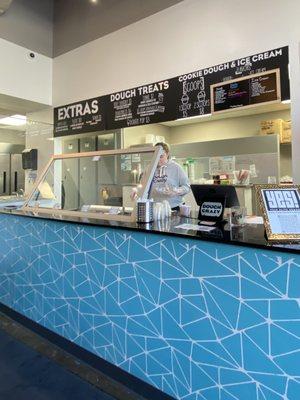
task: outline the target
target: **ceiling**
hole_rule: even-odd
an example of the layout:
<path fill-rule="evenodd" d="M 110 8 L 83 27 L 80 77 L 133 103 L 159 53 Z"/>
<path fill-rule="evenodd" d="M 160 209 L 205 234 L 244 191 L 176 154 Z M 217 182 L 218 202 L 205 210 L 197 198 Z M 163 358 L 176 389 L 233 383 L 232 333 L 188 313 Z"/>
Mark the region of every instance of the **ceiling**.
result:
<path fill-rule="evenodd" d="M 7 11 L 7 10 L 11 4 L 12 2 L 12 0 L 0 0 L 0 15 Z"/>
<path fill-rule="evenodd" d="M 88 0 L 54 0 L 53 48 L 53 58 L 74 49 L 91 41 L 104 36 L 152 15 L 183 1 L 184 0 L 95 0 L 95 2 Z"/>
<path fill-rule="evenodd" d="M 4 118 L 8 116 L 16 115 L 25 115 L 29 113 L 41 110 L 46 110 L 44 109 L 48 107 L 46 105 L 14 97 L 2 94 L 0 94 L 0 118 Z M 0 130 L 8 130 L 16 132 L 25 132 L 26 128 L 26 124 L 18 126 L 6 125 L 0 124 Z M 0 142 L 1 140 L 1 134 L 0 136 Z"/>
<path fill-rule="evenodd" d="M 3 94 L 0 93 L 0 114 L 2 115 L 25 114 L 37 111 L 43 110 L 48 107 L 47 106 L 47 105 L 27 100 Z"/>

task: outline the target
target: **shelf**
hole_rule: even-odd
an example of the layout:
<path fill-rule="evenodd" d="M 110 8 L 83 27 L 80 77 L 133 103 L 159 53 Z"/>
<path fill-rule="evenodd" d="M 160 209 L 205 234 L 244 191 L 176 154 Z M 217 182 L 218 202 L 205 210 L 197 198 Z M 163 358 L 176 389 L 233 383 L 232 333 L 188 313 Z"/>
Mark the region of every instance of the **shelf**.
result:
<path fill-rule="evenodd" d="M 213 115 L 209 114 L 206 116 L 193 117 L 186 119 L 178 119 L 174 121 L 171 121 L 160 123 L 160 125 L 170 126 L 169 127 L 186 125 L 195 124 L 230 118 L 236 118 L 253 115 L 262 114 L 270 112 L 280 111 L 285 110 L 290 110 L 290 104 L 276 103 L 275 104 L 263 105 L 259 105 L 256 107 L 248 108 L 242 109 L 244 108 L 237 108 L 230 112 L 218 113 Z"/>

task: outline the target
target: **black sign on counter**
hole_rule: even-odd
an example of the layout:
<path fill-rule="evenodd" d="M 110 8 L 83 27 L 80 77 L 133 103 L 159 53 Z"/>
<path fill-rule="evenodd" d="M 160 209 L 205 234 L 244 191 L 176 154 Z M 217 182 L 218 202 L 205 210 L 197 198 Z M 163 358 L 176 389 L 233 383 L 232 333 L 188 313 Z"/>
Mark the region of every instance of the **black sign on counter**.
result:
<path fill-rule="evenodd" d="M 216 84 L 211 86 L 211 100 L 212 104 L 211 111 L 213 113 L 222 111 L 222 112 L 230 110 L 234 108 L 248 107 L 263 103 L 272 103 L 281 101 L 280 88 L 279 69 L 275 70 L 240 78 L 226 82 Z"/>
<path fill-rule="evenodd" d="M 107 120 L 106 129 L 112 129 L 135 126 L 160 122 L 176 119 L 176 79 L 171 79 L 162 81 L 119 92 L 106 96 L 106 105 L 105 105 Z"/>
<path fill-rule="evenodd" d="M 105 122 L 104 117 L 105 113 L 104 106 L 104 97 L 98 97 L 83 101 L 55 108 L 54 111 L 54 137 L 64 136 L 88 132 L 105 130 Z"/>
<path fill-rule="evenodd" d="M 290 99 L 290 95 L 288 65 L 289 61 L 288 56 L 288 46 L 256 54 L 221 64 L 182 75 L 176 78 L 177 92 L 177 119 L 186 118 L 199 115 L 211 114 L 211 98 L 210 87 L 213 85 L 230 81 L 253 74 L 259 74 L 276 69 L 280 69 L 279 86 L 279 93 L 281 93 L 281 100 L 285 100 Z M 251 104 L 263 102 L 263 95 L 258 96 L 252 96 Z M 245 101 L 245 106 L 248 101 L 246 93 L 244 98 L 242 98 L 242 89 L 243 83 L 240 84 L 241 93 L 240 102 Z M 255 85 L 253 82 L 253 89 Z M 256 86 L 259 86 L 257 82 Z"/>

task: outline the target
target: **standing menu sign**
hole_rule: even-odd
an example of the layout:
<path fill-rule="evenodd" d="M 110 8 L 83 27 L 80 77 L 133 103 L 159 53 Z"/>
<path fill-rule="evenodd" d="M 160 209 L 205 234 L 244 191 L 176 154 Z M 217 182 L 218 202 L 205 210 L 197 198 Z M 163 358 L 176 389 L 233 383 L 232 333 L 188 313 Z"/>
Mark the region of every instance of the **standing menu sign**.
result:
<path fill-rule="evenodd" d="M 259 203 L 263 213 L 265 227 L 268 239 L 275 241 L 300 241 L 300 195 L 299 186 L 262 185 L 256 185 L 256 191 Z"/>
<path fill-rule="evenodd" d="M 176 119 L 175 107 L 176 101 L 175 80 L 171 79 L 119 92 L 106 96 L 106 103 L 107 129 L 113 129 L 154 123 Z"/>
<path fill-rule="evenodd" d="M 234 108 L 247 107 L 251 107 L 261 103 L 271 103 L 280 102 L 281 98 L 279 69 L 269 71 L 240 78 L 226 82 L 219 83 L 211 86 L 211 113 L 229 111 Z"/>
<path fill-rule="evenodd" d="M 104 101 L 103 96 L 91 99 L 60 107 L 54 108 L 54 137 L 70 135 L 94 131 L 100 131 L 105 129 L 104 110 Z"/>

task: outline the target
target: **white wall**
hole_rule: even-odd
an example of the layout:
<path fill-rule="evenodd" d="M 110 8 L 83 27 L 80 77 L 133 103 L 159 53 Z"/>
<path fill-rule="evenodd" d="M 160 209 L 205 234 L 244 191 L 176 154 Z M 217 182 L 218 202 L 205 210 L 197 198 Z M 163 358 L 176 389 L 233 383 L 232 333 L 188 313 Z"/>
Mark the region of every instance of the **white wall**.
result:
<path fill-rule="evenodd" d="M 300 35 L 300 26 L 299 22 L 300 4 L 297 0 L 254 0 L 250 3 L 237 0 L 216 0 L 212 2 L 205 2 L 198 0 L 186 0 L 178 4 L 156 14 L 55 58 L 54 63 L 54 104 L 59 105 L 85 98 L 101 95 L 174 76 L 276 47 L 298 42 Z"/>
<path fill-rule="evenodd" d="M 3 143 L 20 144 L 25 145 L 25 132 L 23 131 L 14 130 L 10 129 L 0 129 L 0 142 Z"/>
<path fill-rule="evenodd" d="M 164 136 L 166 142 L 170 142 L 170 128 L 166 126 L 159 124 L 152 124 L 150 125 L 146 125 L 134 127 L 126 128 L 124 130 L 124 147 L 126 148 L 132 145 L 141 144 L 146 144 L 146 135 Z"/>
<path fill-rule="evenodd" d="M 292 99 L 294 176 L 300 183 L 300 118 L 298 111 L 300 107 L 300 96 L 299 91 L 300 83 L 299 52 L 300 26 L 299 22 L 300 4 L 299 0 L 254 0 L 250 3 L 238 0 L 216 0 L 212 2 L 205 2 L 198 0 L 186 0 L 178 4 L 154 15 L 58 57 L 54 59 L 54 76 L 53 95 L 54 105 L 59 105 L 85 98 L 101 95 L 151 82 L 160 80 L 227 61 L 285 45 L 290 45 L 290 56 Z"/>
<path fill-rule="evenodd" d="M 0 71 L 0 88 L 1 94 L 7 95 L 45 104 L 52 104 L 52 59 L 43 55 L 37 53 L 35 58 L 31 59 L 28 55 L 31 50 L 2 39 L 0 39 L 0 52 L 1 56 Z"/>
<path fill-rule="evenodd" d="M 283 110 L 281 111 L 271 112 L 234 118 L 228 118 L 186 125 L 171 127 L 169 140 L 171 144 L 187 143 L 205 141 L 228 139 L 240 137 L 254 136 L 260 134 L 260 122 L 264 120 L 278 119 L 279 118 L 286 120 L 290 120 L 290 110 Z"/>

